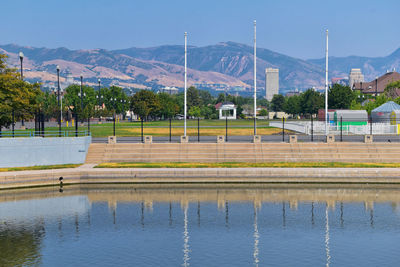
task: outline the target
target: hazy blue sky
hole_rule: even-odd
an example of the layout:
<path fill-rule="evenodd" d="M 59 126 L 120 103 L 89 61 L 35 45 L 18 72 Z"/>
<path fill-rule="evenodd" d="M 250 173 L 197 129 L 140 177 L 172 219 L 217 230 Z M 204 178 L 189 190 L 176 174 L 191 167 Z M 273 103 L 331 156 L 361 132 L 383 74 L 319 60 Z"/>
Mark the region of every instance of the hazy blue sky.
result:
<path fill-rule="evenodd" d="M 221 41 L 233 41 L 253 45 L 253 20 L 257 19 L 257 42 L 258 46 L 299 58 L 318 58 L 324 56 L 324 33 L 327 27 L 330 32 L 330 55 L 339 56 L 357 55 L 368 56 L 385 56 L 400 47 L 400 23 L 399 16 L 400 0 L 241 0 L 140 0 L 1 0 L 0 44 L 13 43 L 32 46 L 57 47 L 64 46 L 71 49 L 103 48 L 108 49 L 155 46 L 167 44 L 182 44 L 184 31 L 189 32 L 189 44 L 199 46 L 214 44 Z"/>

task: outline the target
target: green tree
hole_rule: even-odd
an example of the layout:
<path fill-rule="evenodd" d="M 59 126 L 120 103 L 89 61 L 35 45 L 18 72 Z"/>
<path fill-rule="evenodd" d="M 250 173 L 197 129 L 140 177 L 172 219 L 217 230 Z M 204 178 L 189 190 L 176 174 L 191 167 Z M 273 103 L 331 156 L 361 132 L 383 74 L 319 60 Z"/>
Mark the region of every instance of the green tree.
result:
<path fill-rule="evenodd" d="M 87 118 L 92 116 L 94 112 L 94 107 L 98 101 L 95 96 L 95 92 L 93 88 L 88 86 L 82 86 L 82 99 L 80 93 L 80 85 L 74 85 L 67 86 L 66 90 L 66 94 L 64 97 L 65 104 L 73 113 L 78 112 L 78 115 L 81 120 L 87 119 Z"/>
<path fill-rule="evenodd" d="M 15 120 L 32 118 L 34 113 L 40 106 L 39 100 L 42 93 L 40 89 L 40 85 L 38 83 L 32 84 L 22 81 L 20 75 L 16 69 L 8 68 L 6 62 L 7 56 L 0 53 L 0 127 L 8 127 L 12 122 L 12 113 L 14 110 Z"/>
<path fill-rule="evenodd" d="M 201 116 L 201 111 L 200 107 L 196 106 L 192 106 L 192 108 L 191 106 L 188 112 L 189 116 L 193 117 L 198 118 Z"/>
<path fill-rule="evenodd" d="M 104 103 L 107 109 L 110 110 L 115 110 L 116 113 L 125 115 L 126 111 L 129 110 L 129 106 L 130 106 L 128 97 L 125 93 L 121 87 L 115 86 L 111 86 L 108 90 L 104 90 Z"/>
<path fill-rule="evenodd" d="M 318 113 L 318 110 L 324 107 L 324 103 L 325 103 L 324 99 L 324 95 L 318 92 L 313 89 L 309 89 L 302 93 L 300 97 L 301 101 L 300 100 L 301 106 L 301 112 L 304 114 L 314 114 Z"/>
<path fill-rule="evenodd" d="M 268 111 L 267 110 L 263 108 L 264 109 L 261 109 L 258 115 L 261 116 L 267 116 L 268 115 Z"/>
<path fill-rule="evenodd" d="M 148 119 L 149 115 L 154 117 L 159 112 L 160 106 L 159 100 L 156 95 L 156 94 L 151 91 L 147 90 L 142 90 L 138 92 L 131 98 L 131 110 L 140 117 L 144 119 Z"/>
<path fill-rule="evenodd" d="M 295 95 L 288 97 L 285 103 L 284 107 L 284 111 L 289 114 L 296 115 L 300 114 L 302 113 L 301 102 L 301 97 L 298 95 Z"/>
<path fill-rule="evenodd" d="M 214 103 L 213 102 L 213 98 L 212 96 L 208 91 L 204 90 L 198 90 L 200 99 L 201 101 L 201 105 L 207 106 L 206 105 Z"/>
<path fill-rule="evenodd" d="M 280 95 L 281 94 L 278 94 L 274 95 L 271 102 L 271 106 L 272 110 L 276 112 L 277 111 L 283 111 L 283 108 L 285 104 L 285 100 L 284 96 Z"/>
<path fill-rule="evenodd" d="M 197 89 L 193 86 L 192 86 L 187 89 L 187 104 L 188 108 L 195 106 L 199 107 L 201 103 L 201 99 L 199 95 L 199 90 Z"/>
<path fill-rule="evenodd" d="M 384 92 L 387 97 L 392 99 L 400 97 L 400 79 L 399 81 L 395 81 L 388 84 L 385 89 Z"/>
<path fill-rule="evenodd" d="M 357 97 L 355 93 L 351 90 L 349 86 L 344 86 L 339 84 L 335 84 L 329 89 L 328 94 L 328 100 L 329 108 L 336 109 L 349 109 L 351 105 L 351 102 Z"/>
<path fill-rule="evenodd" d="M 171 118 L 175 116 L 179 111 L 179 108 L 174 98 L 170 95 L 166 93 L 161 93 L 157 95 L 157 96 L 159 103 L 159 116 L 163 118 Z"/>

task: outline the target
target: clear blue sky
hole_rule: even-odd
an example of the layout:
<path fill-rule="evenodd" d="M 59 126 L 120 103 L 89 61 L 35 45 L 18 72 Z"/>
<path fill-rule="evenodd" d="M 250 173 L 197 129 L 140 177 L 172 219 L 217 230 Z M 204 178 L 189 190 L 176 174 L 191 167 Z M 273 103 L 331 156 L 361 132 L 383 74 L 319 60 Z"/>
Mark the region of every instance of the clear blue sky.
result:
<path fill-rule="evenodd" d="M 71 0 L 1 0 L 0 44 L 13 43 L 21 45 L 52 48 L 62 46 L 72 49 L 83 49 L 100 48 L 111 49 L 155 46 L 167 44 L 183 44 L 183 31 L 189 32 L 189 44 L 199 46 L 214 44 L 221 41 L 233 41 L 252 45 L 253 35 L 253 19 L 257 20 L 257 46 L 300 58 L 319 58 L 324 56 L 324 32 L 327 27 L 330 32 L 330 55 L 337 56 L 359 55 L 364 56 L 385 56 L 400 47 L 399 0 L 226 0 Z"/>

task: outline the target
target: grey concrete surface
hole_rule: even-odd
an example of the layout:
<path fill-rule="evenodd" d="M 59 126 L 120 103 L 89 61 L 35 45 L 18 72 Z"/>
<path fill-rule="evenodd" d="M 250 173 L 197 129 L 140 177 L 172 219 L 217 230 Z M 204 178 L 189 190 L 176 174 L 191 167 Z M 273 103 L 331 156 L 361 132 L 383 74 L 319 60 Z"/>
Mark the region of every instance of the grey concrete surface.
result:
<path fill-rule="evenodd" d="M 39 137 L 29 138 L 0 138 L 0 167 L 18 167 L 44 165 L 71 164 L 75 164 L 84 163 L 85 161 L 89 146 L 91 142 L 91 136 L 85 137 L 67 137 L 69 138 L 57 137 L 43 138 Z"/>

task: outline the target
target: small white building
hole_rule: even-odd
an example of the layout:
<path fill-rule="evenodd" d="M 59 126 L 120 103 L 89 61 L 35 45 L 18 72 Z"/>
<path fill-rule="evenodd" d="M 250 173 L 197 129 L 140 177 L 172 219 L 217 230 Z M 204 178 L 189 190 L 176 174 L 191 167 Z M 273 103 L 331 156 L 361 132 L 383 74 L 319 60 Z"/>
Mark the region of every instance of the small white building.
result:
<path fill-rule="evenodd" d="M 227 119 L 234 120 L 236 119 L 236 106 L 231 102 L 226 102 L 222 103 L 218 103 L 216 106 L 216 109 L 219 110 L 219 119 L 223 120 Z"/>

